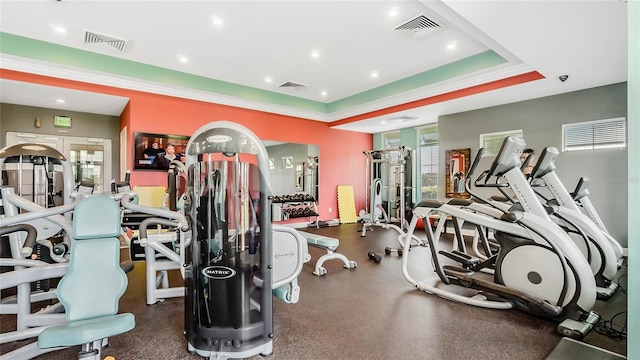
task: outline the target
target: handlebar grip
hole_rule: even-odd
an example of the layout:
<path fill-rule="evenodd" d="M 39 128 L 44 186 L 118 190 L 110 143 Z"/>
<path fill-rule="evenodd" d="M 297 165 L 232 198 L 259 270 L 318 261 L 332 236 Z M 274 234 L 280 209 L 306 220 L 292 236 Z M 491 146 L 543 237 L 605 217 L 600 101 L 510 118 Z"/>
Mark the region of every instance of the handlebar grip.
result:
<path fill-rule="evenodd" d="M 26 232 L 27 235 L 22 248 L 20 252 L 23 256 L 27 257 L 31 255 L 36 242 L 37 235 L 37 231 L 35 227 L 29 224 L 17 224 L 0 228 L 0 235 L 3 235 L 16 232 Z"/>
<path fill-rule="evenodd" d="M 483 147 L 479 149 L 474 159 L 470 168 L 467 173 L 467 178 L 470 178 L 475 171 L 481 159 L 484 152 L 484 148 Z"/>

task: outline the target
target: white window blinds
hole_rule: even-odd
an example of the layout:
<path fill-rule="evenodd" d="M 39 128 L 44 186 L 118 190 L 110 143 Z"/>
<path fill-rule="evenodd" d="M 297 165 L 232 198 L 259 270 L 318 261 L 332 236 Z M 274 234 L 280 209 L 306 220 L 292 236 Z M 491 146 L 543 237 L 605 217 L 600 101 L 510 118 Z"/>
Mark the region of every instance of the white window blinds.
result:
<path fill-rule="evenodd" d="M 563 151 L 588 150 L 614 148 L 622 148 L 626 146 L 626 118 L 623 117 L 593 121 L 568 124 L 563 124 Z"/>

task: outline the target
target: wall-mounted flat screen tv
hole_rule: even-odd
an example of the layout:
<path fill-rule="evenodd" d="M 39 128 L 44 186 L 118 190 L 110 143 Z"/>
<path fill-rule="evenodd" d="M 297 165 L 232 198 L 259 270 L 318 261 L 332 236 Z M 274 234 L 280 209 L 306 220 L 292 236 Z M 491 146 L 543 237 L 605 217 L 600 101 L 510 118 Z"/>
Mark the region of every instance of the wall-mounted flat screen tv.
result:
<path fill-rule="evenodd" d="M 134 135 L 134 170 L 153 170 L 166 171 L 171 160 L 176 160 L 184 162 L 184 156 L 189 138 L 188 136 L 147 133 L 137 131 Z"/>

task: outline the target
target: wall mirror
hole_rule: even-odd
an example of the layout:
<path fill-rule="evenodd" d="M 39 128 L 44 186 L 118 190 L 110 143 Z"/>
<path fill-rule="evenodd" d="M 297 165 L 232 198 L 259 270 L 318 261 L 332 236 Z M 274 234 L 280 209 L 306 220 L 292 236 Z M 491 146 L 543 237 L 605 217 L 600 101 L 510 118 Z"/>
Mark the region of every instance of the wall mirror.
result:
<path fill-rule="evenodd" d="M 318 157 L 319 149 L 318 145 L 310 144 L 303 144 L 264 140 L 264 143 L 268 153 L 268 157 L 275 160 L 270 171 L 272 187 L 272 191 L 274 195 L 290 195 L 300 193 L 305 193 L 311 195 L 317 202 L 318 198 Z"/>
<path fill-rule="evenodd" d="M 466 191 L 465 186 L 466 176 L 469 170 L 470 162 L 470 148 L 462 149 L 447 150 L 445 154 L 446 172 L 445 171 L 446 194 L 446 198 L 470 198 L 470 194 Z"/>

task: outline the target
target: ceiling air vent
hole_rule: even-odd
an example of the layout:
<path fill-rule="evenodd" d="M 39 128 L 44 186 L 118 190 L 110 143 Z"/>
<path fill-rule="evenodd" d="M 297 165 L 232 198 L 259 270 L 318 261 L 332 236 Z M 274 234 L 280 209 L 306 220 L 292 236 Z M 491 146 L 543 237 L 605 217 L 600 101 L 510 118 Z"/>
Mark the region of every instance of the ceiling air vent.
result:
<path fill-rule="evenodd" d="M 295 88 L 293 89 L 301 88 L 309 86 L 304 84 L 294 82 L 292 81 L 287 81 L 277 86 L 279 88 Z"/>
<path fill-rule="evenodd" d="M 393 121 L 398 122 L 412 121 L 418 119 L 418 117 L 409 115 L 399 115 L 401 116 L 391 117 L 389 120 Z"/>
<path fill-rule="evenodd" d="M 440 29 L 441 25 L 429 18 L 422 14 L 419 14 L 409 19 L 397 26 L 392 29 L 395 31 L 397 31 L 406 36 L 412 39 L 419 39 Z"/>
<path fill-rule="evenodd" d="M 86 44 L 91 44 L 95 45 L 111 50 L 124 51 L 127 41 L 102 34 L 96 33 L 91 31 L 85 30 L 83 42 Z"/>

